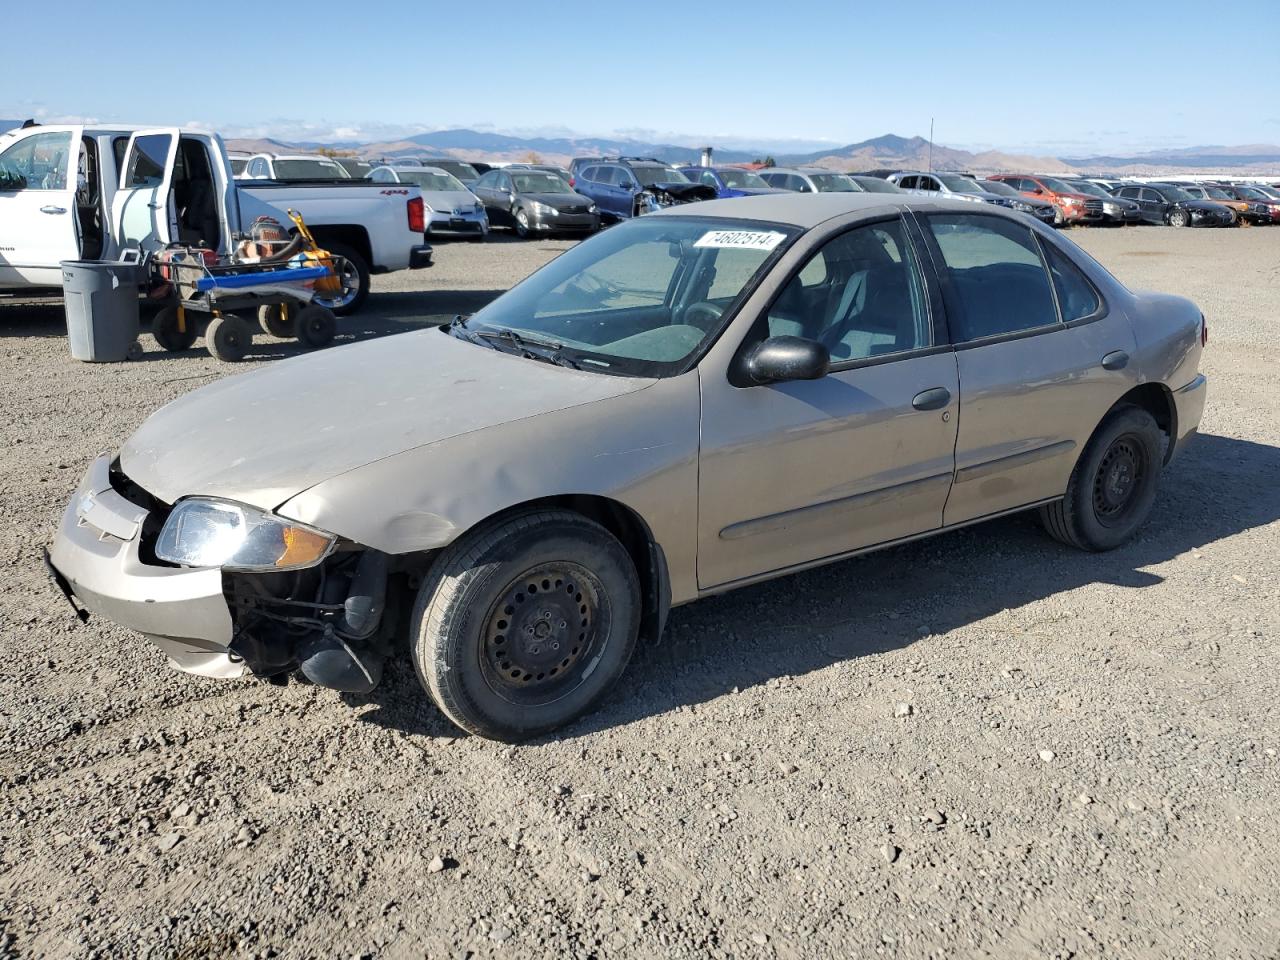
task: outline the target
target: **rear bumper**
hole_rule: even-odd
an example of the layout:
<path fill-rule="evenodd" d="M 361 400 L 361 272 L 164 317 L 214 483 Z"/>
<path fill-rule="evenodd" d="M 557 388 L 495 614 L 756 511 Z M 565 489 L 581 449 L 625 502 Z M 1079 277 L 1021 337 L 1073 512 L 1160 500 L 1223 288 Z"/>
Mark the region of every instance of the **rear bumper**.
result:
<path fill-rule="evenodd" d="M 145 635 L 183 671 L 218 677 L 237 677 L 247 672 L 244 664 L 227 653 L 233 634 L 232 620 L 224 594 L 220 569 L 189 569 L 145 564 L 140 557 L 140 540 L 148 511 L 128 501 L 110 486 L 110 458 L 104 454 L 92 463 L 68 505 L 48 557 L 56 585 L 89 612 Z"/>
<path fill-rule="evenodd" d="M 428 244 L 413 247 L 410 252 L 409 269 L 420 269 L 432 266 L 433 248 Z"/>
<path fill-rule="evenodd" d="M 1197 432 L 1202 416 L 1206 400 L 1207 388 L 1207 378 L 1202 374 L 1198 374 L 1192 382 L 1174 392 L 1173 396 L 1176 412 L 1176 428 L 1178 436 L 1174 440 L 1174 444 L 1169 456 L 1170 460 L 1182 451 Z"/>

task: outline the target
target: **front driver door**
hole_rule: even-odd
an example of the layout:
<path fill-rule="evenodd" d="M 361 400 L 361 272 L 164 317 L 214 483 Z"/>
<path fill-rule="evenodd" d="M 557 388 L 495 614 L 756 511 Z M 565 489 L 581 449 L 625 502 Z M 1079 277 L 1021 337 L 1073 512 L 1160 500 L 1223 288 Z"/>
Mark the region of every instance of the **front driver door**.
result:
<path fill-rule="evenodd" d="M 61 286 L 60 261 L 79 259 L 80 247 L 76 216 L 77 163 L 81 138 L 81 127 L 39 127 L 13 141 L 0 155 L 0 286 Z"/>
<path fill-rule="evenodd" d="M 756 385 L 735 372 L 730 377 L 702 375 L 698 574 L 700 589 L 710 589 L 940 528 L 953 472 L 959 390 L 955 357 L 940 332 L 940 306 L 920 265 L 919 249 L 901 218 L 894 217 L 839 232 L 825 242 L 787 283 L 745 339 L 739 357 L 766 336 L 799 336 L 823 342 L 832 353 L 832 369 L 823 379 Z"/>
<path fill-rule="evenodd" d="M 180 132 L 176 127 L 139 131 L 131 136 L 127 149 L 119 189 L 112 202 L 112 218 L 120 250 L 136 249 L 155 250 L 163 248 L 176 234 L 171 193 Z"/>

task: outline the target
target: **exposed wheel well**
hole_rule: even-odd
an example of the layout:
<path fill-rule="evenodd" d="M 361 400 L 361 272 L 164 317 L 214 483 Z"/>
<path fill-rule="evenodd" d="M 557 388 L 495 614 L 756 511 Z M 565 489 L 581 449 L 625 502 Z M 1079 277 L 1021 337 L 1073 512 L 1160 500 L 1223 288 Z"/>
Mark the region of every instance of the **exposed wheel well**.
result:
<path fill-rule="evenodd" d="M 322 225 L 309 228 L 321 248 L 330 243 L 341 243 L 351 248 L 361 255 L 367 264 L 373 269 L 371 247 L 368 232 L 359 226 L 341 225 Z"/>
<path fill-rule="evenodd" d="M 1166 437 L 1164 461 L 1166 464 L 1172 455 L 1177 434 L 1177 411 L 1171 393 L 1167 387 L 1160 383 L 1150 382 L 1133 388 L 1120 398 L 1115 406 L 1130 404 L 1137 406 L 1149 412 Z"/>

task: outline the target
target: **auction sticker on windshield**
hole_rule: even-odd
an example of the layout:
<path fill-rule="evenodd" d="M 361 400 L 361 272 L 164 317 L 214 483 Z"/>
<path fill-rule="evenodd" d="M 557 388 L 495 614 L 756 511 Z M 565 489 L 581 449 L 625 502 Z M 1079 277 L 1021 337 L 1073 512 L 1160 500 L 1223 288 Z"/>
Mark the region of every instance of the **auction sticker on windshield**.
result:
<path fill-rule="evenodd" d="M 773 231 L 717 230 L 707 232 L 693 244 L 695 248 L 735 248 L 771 251 L 785 238 L 785 234 Z"/>

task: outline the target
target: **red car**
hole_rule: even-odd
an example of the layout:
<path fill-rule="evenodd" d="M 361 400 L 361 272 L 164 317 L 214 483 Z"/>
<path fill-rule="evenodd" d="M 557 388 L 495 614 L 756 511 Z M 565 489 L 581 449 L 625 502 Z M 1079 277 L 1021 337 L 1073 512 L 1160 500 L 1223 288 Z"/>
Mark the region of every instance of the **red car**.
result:
<path fill-rule="evenodd" d="M 991 174 L 988 179 L 1004 182 L 1025 195 L 1053 203 L 1059 215 L 1055 220 L 1056 225 L 1079 223 L 1096 223 L 1104 220 L 1103 199 L 1082 193 L 1057 178 L 1035 175 Z"/>

